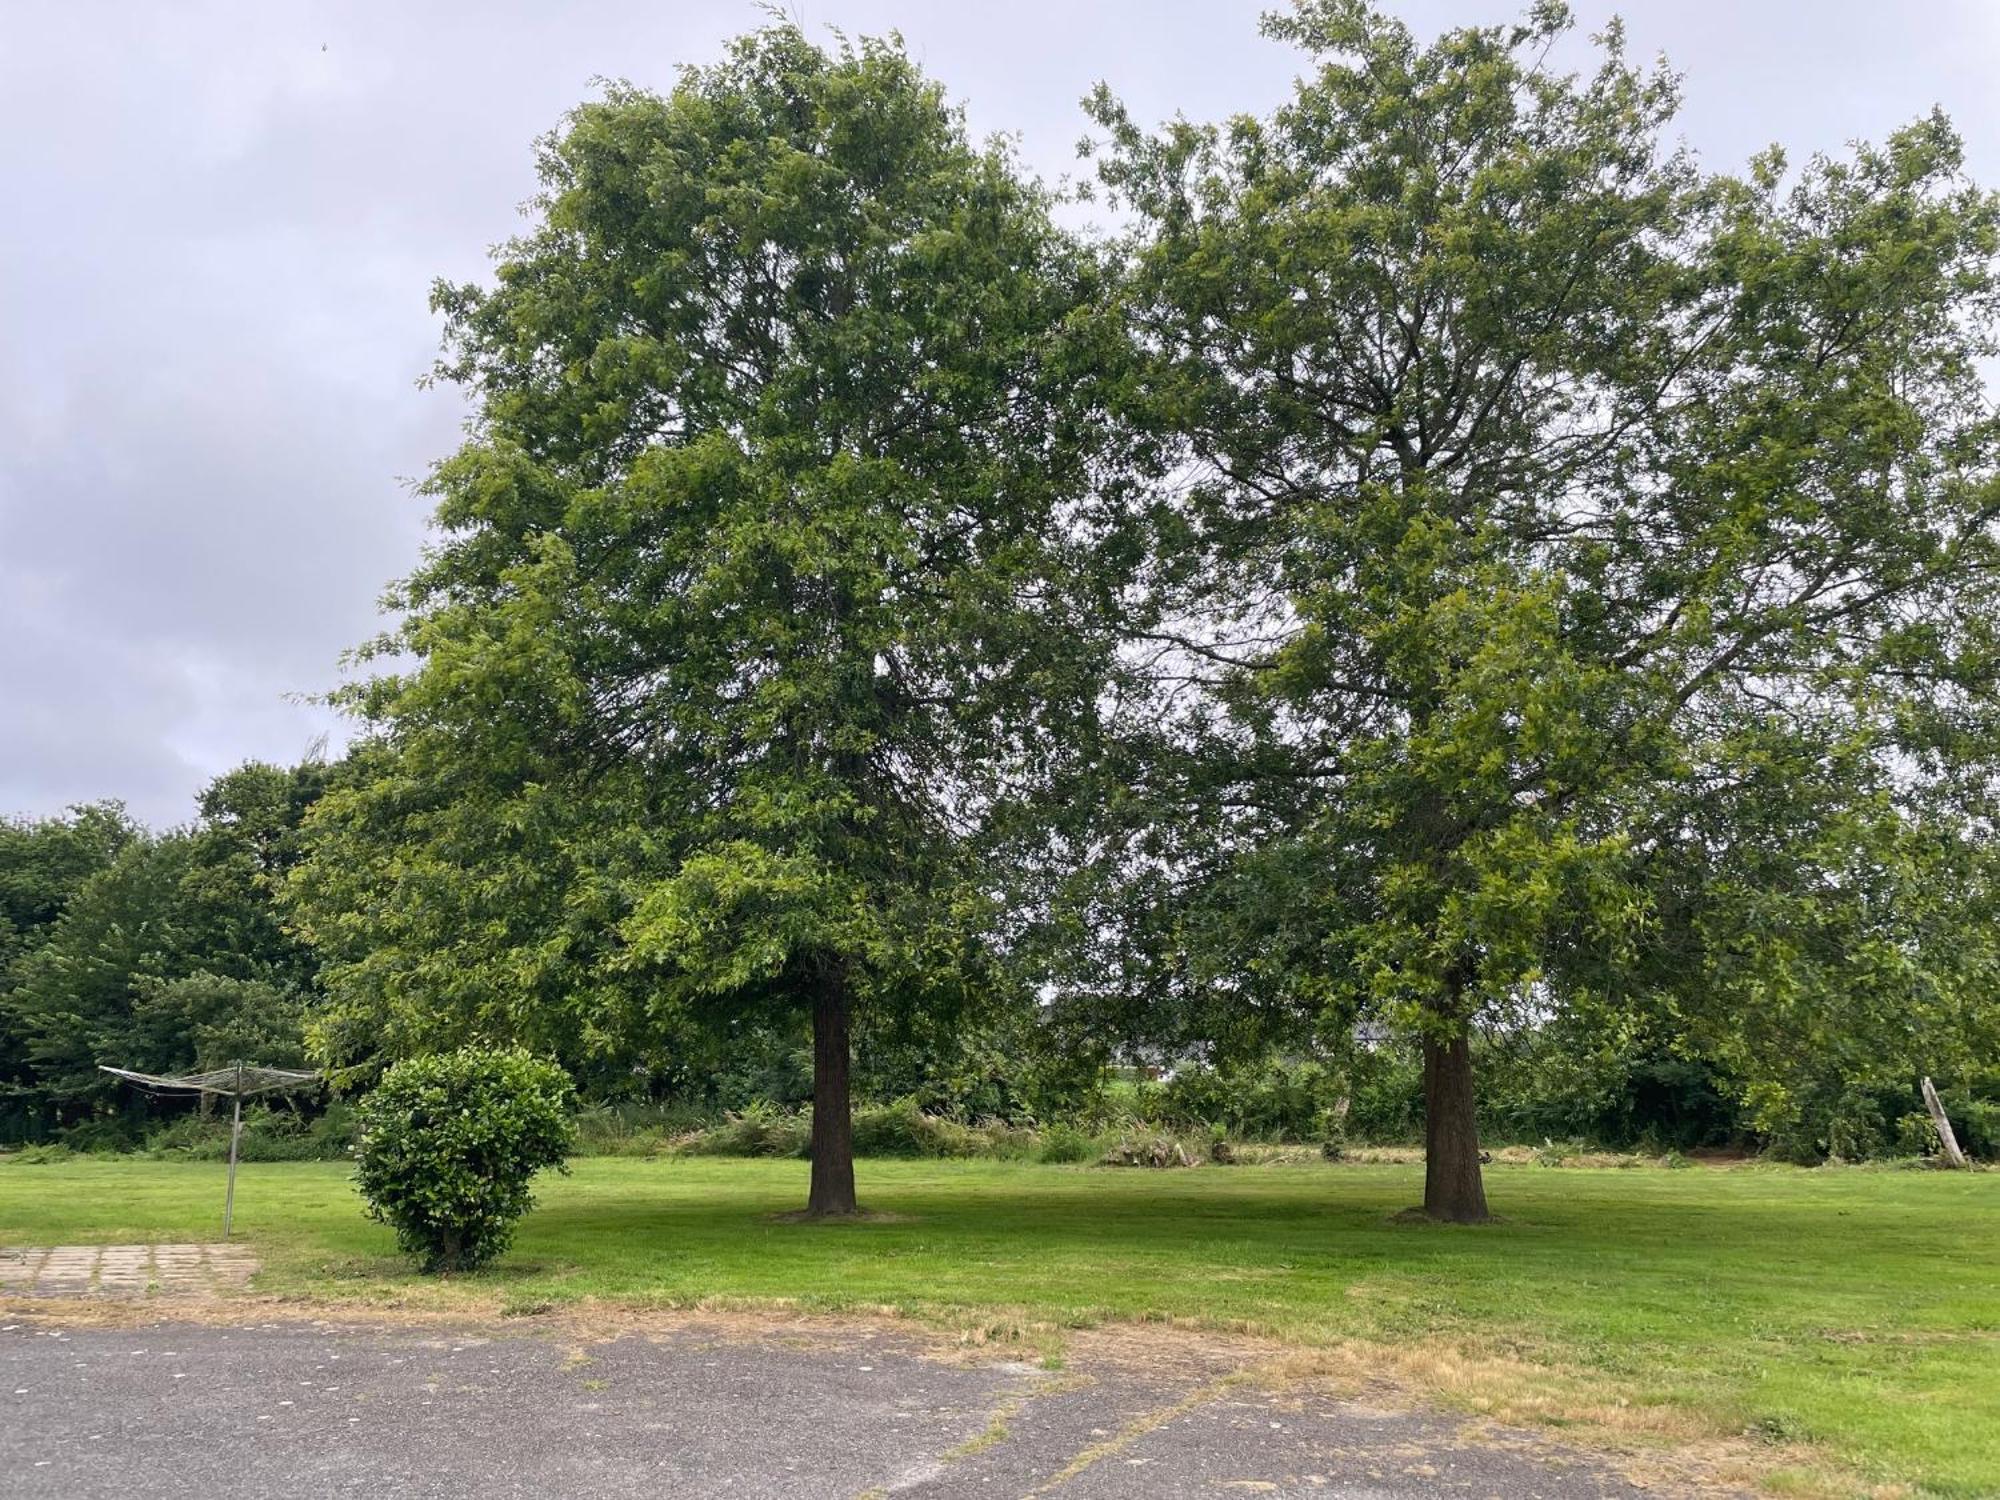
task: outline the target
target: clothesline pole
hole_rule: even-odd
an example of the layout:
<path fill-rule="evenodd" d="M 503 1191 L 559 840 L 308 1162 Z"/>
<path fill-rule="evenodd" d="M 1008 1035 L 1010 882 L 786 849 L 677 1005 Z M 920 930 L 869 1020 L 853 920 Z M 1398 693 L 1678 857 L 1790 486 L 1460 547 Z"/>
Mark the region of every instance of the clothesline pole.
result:
<path fill-rule="evenodd" d="M 243 1095 L 242 1086 L 243 1065 L 240 1060 L 236 1064 L 236 1087 L 234 1091 L 223 1235 L 224 1242 L 230 1239 L 233 1220 L 233 1203 L 237 1169 Z"/>

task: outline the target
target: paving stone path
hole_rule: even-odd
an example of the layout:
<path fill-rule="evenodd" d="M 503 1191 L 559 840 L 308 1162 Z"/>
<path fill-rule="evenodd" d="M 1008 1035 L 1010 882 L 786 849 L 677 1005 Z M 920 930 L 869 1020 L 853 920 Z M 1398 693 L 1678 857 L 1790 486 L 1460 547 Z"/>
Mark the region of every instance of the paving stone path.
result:
<path fill-rule="evenodd" d="M 132 1298 L 156 1294 L 199 1294 L 244 1287 L 260 1266 L 256 1256 L 245 1246 L 230 1244 L 137 1244 L 129 1245 L 83 1245 L 0 1249 L 0 1293 L 39 1297 L 103 1296 Z"/>

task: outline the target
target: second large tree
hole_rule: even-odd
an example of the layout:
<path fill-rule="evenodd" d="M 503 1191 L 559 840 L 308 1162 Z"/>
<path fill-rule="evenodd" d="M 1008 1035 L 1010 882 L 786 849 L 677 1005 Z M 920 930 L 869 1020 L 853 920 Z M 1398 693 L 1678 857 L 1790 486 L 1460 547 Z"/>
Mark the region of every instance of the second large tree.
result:
<path fill-rule="evenodd" d="M 1831 997 L 1867 994 L 1882 1013 L 1923 1011 L 1964 982 L 1941 916 L 1958 897 L 1942 883 L 1990 828 L 2000 436 L 1978 370 L 1992 355 L 2000 204 L 1962 179 L 1958 142 L 1940 118 L 1790 173 L 1772 152 L 1740 179 L 1707 175 L 1666 143 L 1676 84 L 1627 63 L 1614 27 L 1588 76 L 1558 71 L 1568 14 L 1545 2 L 1521 26 L 1454 29 L 1429 43 L 1362 0 L 1302 0 L 1269 28 L 1312 55 L 1291 101 L 1268 117 L 1146 134 L 1105 95 L 1106 181 L 1133 210 L 1126 293 L 1145 379 L 1130 410 L 1162 437 L 1163 545 L 1137 664 L 1157 685 L 1133 729 L 1158 817 L 1120 870 L 1167 934 L 1162 986 L 1216 1002 L 1194 1027 L 1211 1044 L 1271 1020 L 1339 1040 L 1365 1014 L 1408 1033 L 1423 1050 L 1429 1215 L 1485 1219 L 1470 1046 L 1475 1028 L 1638 1012 L 1737 1056 L 1826 1033 Z"/>

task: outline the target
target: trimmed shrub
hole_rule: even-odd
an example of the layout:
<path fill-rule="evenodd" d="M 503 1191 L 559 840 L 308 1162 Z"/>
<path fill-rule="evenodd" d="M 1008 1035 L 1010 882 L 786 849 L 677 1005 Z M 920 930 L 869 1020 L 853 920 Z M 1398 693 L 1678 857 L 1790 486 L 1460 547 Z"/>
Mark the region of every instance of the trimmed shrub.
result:
<path fill-rule="evenodd" d="M 413 1059 L 392 1066 L 359 1107 L 358 1182 L 369 1216 L 392 1226 L 404 1251 L 417 1258 L 424 1271 L 448 1273 L 478 1268 L 502 1253 L 511 1241 L 514 1224 L 533 1204 L 529 1181 L 544 1168 L 561 1169 L 574 1143 L 574 1089 L 564 1070 L 519 1049 L 464 1048 L 451 1053 Z"/>

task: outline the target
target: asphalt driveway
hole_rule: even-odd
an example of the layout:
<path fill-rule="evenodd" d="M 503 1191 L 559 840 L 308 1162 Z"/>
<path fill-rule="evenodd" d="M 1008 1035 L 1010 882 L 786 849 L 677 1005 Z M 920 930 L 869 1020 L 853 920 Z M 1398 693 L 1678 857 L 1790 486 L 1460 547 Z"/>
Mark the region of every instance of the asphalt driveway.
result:
<path fill-rule="evenodd" d="M 1259 1495 L 1341 1497 L 1459 1496 L 1588 1500 L 1646 1494 L 1597 1463 L 1515 1435 L 1468 1427 L 1449 1416 L 1285 1392 L 1218 1367 L 1122 1359 L 1053 1370 L 1001 1360 L 940 1360 L 889 1331 L 762 1335 L 691 1325 L 665 1332 L 589 1338 L 530 1319 L 451 1329 L 297 1321 L 96 1326 L 12 1314 L 0 1319 L 0 1471 L 14 1500 L 271 1497 L 647 1497 L 1059 1496 L 1087 1500 Z"/>

